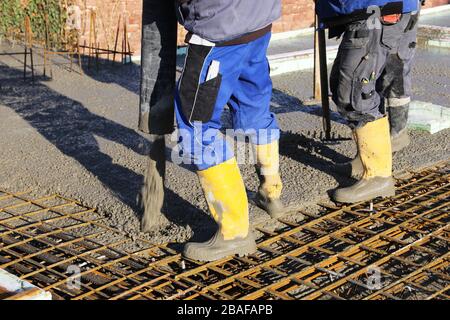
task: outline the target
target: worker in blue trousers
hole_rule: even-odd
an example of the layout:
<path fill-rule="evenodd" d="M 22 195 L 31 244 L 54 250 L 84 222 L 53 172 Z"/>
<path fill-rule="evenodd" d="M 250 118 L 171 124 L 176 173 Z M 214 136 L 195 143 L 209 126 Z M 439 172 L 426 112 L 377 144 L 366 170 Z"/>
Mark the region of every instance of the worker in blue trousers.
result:
<path fill-rule="evenodd" d="M 188 46 L 184 67 L 177 86 L 175 101 L 176 119 L 182 151 L 194 164 L 211 213 L 219 228 L 215 235 L 207 242 L 199 243 L 189 243 L 185 246 L 183 254 L 187 258 L 204 261 L 213 261 L 232 254 L 247 255 L 256 251 L 256 244 L 249 227 L 248 204 L 246 191 L 232 147 L 221 134 L 222 122 L 221 117 L 227 103 L 231 110 L 233 127 L 249 134 L 249 138 L 256 150 L 256 168 L 261 181 L 255 202 L 272 216 L 276 217 L 283 213 L 283 206 L 280 200 L 282 184 L 279 172 L 279 154 L 278 150 L 279 128 L 274 114 L 269 111 L 272 92 L 272 86 L 266 54 L 271 36 L 272 23 L 281 16 L 281 0 L 233 0 L 225 1 L 193 0 L 189 1 L 179 0 L 177 7 L 179 21 L 188 32 L 186 39 Z"/>
<path fill-rule="evenodd" d="M 316 8 L 321 28 L 329 28 L 329 37 L 343 37 L 330 75 L 330 85 L 333 99 L 340 114 L 344 116 L 352 129 L 358 152 L 357 158 L 348 163 L 337 165 L 336 170 L 360 180 L 350 187 L 337 189 L 333 196 L 337 202 L 350 203 L 369 200 L 380 196 L 384 197 L 395 195 L 395 187 L 392 175 L 392 152 L 401 150 L 410 143 L 406 128 L 411 92 L 411 75 L 412 61 L 416 48 L 420 4 L 418 0 L 316 0 Z"/>

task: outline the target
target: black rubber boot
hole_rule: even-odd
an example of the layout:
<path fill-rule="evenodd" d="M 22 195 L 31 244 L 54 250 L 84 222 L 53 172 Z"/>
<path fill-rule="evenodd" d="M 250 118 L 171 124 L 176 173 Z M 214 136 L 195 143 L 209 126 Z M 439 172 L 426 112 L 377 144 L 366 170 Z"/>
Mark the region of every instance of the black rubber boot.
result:
<path fill-rule="evenodd" d="M 407 125 L 409 110 L 409 104 L 405 104 L 407 105 L 393 107 L 389 107 L 389 114 L 390 132 L 391 138 L 392 152 L 397 152 L 407 147 L 410 143 L 410 139 L 407 130 Z"/>
<path fill-rule="evenodd" d="M 354 178 L 355 179 L 360 179 L 364 173 L 364 169 L 362 164 L 361 159 L 357 153 L 357 156 L 352 160 L 348 162 L 344 163 L 339 163 L 335 165 L 335 170 L 342 175 Z"/>
<path fill-rule="evenodd" d="M 341 203 L 355 203 L 359 202 L 366 201 L 379 197 L 389 197 L 395 195 L 395 183 L 393 177 L 375 177 L 368 179 L 363 179 L 358 182 L 352 186 L 345 188 L 338 189 L 334 194 L 334 200 Z"/>
<path fill-rule="evenodd" d="M 214 261 L 237 254 L 239 256 L 245 256 L 256 252 L 257 248 L 253 235 L 250 231 L 246 238 L 238 238 L 230 240 L 224 240 L 222 234 L 219 229 L 211 239 L 205 242 L 199 243 L 190 242 L 185 245 L 183 253 L 183 257 L 193 260 L 211 262 L 209 261 Z"/>

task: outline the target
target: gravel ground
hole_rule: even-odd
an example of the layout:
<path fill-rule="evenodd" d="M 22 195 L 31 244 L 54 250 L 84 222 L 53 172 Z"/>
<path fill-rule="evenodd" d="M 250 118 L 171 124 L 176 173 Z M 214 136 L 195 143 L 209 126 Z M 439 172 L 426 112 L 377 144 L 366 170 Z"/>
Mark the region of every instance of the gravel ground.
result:
<path fill-rule="evenodd" d="M 139 67 L 135 65 L 117 66 L 100 66 L 99 71 L 87 70 L 85 76 L 67 70 L 67 64 L 53 68 L 53 80 L 38 75 L 34 85 L 21 79 L 22 73 L 19 57 L 0 56 L 0 127 L 3 136 L 0 142 L 1 156 L 0 187 L 11 192 L 31 189 L 36 196 L 57 193 L 78 200 L 88 206 L 97 208 L 100 214 L 107 216 L 109 224 L 133 236 L 139 235 L 157 243 L 170 242 L 183 242 L 190 238 L 204 239 L 214 231 L 214 223 L 207 213 L 205 201 L 195 175 L 189 168 L 168 164 L 163 224 L 150 234 L 139 234 L 139 211 L 136 205 L 136 199 L 142 184 L 150 144 L 148 136 L 137 131 L 138 108 Z M 293 209 L 300 208 L 314 210 L 313 204 L 320 200 L 327 200 L 329 192 L 340 184 L 352 184 L 351 180 L 333 173 L 333 163 L 346 161 L 355 154 L 355 145 L 350 139 L 350 131 L 337 114 L 333 113 L 333 131 L 340 140 L 338 144 L 325 144 L 321 139 L 322 123 L 319 106 L 305 103 L 312 93 L 312 72 L 301 72 L 274 77 L 273 107 L 283 131 L 281 141 L 281 170 L 285 186 L 283 201 Z M 414 71 L 415 83 L 415 98 L 449 106 L 450 63 L 449 52 L 420 51 Z M 411 169 L 450 157 L 450 129 L 433 135 L 423 132 L 411 132 L 413 144 L 395 156 L 395 170 Z M 242 165 L 241 169 L 250 197 L 257 189 L 257 179 L 253 165 Z M 251 224 L 275 225 L 263 211 L 251 205 Z M 287 218 L 297 220 L 302 216 L 292 213 Z M 3 44 L 0 51 L 12 50 Z M 36 56 L 36 64 L 42 64 L 41 60 Z M 43 67 L 37 66 L 40 75 Z"/>

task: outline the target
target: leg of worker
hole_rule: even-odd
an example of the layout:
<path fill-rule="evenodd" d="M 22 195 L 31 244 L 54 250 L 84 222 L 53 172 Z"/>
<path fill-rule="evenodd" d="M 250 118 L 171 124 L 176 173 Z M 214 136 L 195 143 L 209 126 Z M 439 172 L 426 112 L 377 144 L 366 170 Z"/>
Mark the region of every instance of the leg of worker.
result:
<path fill-rule="evenodd" d="M 330 75 L 330 88 L 334 102 L 337 104 L 338 110 L 345 117 L 349 114 L 353 115 L 353 119 L 358 119 L 362 115 L 356 114 L 357 110 L 352 107 L 353 100 L 353 87 L 357 87 L 354 83 L 353 74 L 358 69 L 367 68 L 371 67 L 368 61 L 368 49 L 371 45 L 372 38 L 367 30 L 365 20 L 348 25 L 344 34 L 342 42 L 332 68 Z M 346 176 L 350 176 L 356 179 L 360 179 L 363 176 L 364 168 L 358 151 L 356 157 L 349 162 L 336 164 L 334 170 Z M 357 145 L 357 137 L 354 130 L 352 136 Z M 379 108 L 375 108 L 371 113 L 377 113 Z M 375 106 L 379 103 L 375 100 L 372 104 Z M 373 64 L 375 60 L 371 57 L 370 63 Z M 367 80 L 372 76 L 371 74 L 365 79 Z M 369 104 L 374 99 L 369 99 Z"/>
<path fill-rule="evenodd" d="M 356 178 L 361 178 L 363 172 L 363 168 L 361 160 L 358 154 L 353 160 L 343 163 L 336 163 L 334 170 L 346 176 L 350 176 Z M 334 101 L 338 101 L 338 93 L 340 73 L 340 66 L 341 56 L 346 50 L 339 50 L 331 70 L 330 75 L 330 88 Z M 352 136 L 356 144 L 356 135 L 353 132 Z"/>
<path fill-rule="evenodd" d="M 405 14 L 398 24 L 390 26 L 384 26 L 384 29 L 388 31 L 383 44 L 389 51 L 385 67 L 380 77 L 377 82 L 377 90 L 385 100 L 386 106 L 389 114 L 389 118 L 392 152 L 398 152 L 409 144 L 409 137 L 407 131 L 407 123 L 411 90 L 411 68 L 417 40 L 417 29 L 419 13 L 414 14 Z M 352 161 L 345 163 L 336 165 L 336 170 L 344 175 L 352 177 L 356 179 L 360 179 L 364 173 L 364 169 L 362 165 L 361 159 L 358 154 Z M 336 81 L 332 82 L 332 86 Z"/>
<path fill-rule="evenodd" d="M 338 74 L 333 76 L 338 79 L 333 90 L 333 98 L 341 114 L 347 119 L 354 130 L 356 137 L 358 151 L 364 171 L 362 179 L 351 187 L 338 189 L 334 195 L 335 201 L 350 203 L 372 199 L 379 196 L 389 196 L 394 194 L 394 182 L 392 178 L 392 159 L 388 120 L 384 113 L 383 106 L 380 96 L 376 90 L 376 82 L 383 70 L 388 52 L 381 44 L 383 31 L 379 29 L 369 29 L 365 21 L 350 24 L 345 33 L 339 49 L 339 65 L 334 68 Z"/>
<path fill-rule="evenodd" d="M 260 184 L 255 200 L 256 204 L 275 218 L 281 216 L 284 212 L 284 208 L 280 199 L 282 190 L 282 183 L 279 171 L 279 146 L 278 142 L 280 134 L 278 125 L 274 114 L 270 112 L 270 104 L 272 93 L 272 82 L 270 76 L 269 65 L 266 54 L 270 38 L 270 33 L 249 44 L 249 57 L 245 62 L 239 79 L 239 83 L 234 92 L 229 103 L 232 111 L 234 129 L 240 129 L 249 134 L 256 156 L 256 168 Z"/>
<path fill-rule="evenodd" d="M 253 237 L 249 229 L 248 204 L 245 188 L 238 166 L 232 152 L 219 132 L 223 108 L 229 99 L 238 80 L 241 68 L 240 63 L 246 54 L 245 45 L 241 46 L 215 48 L 193 45 L 189 45 L 185 67 L 179 83 L 176 98 L 176 116 L 183 151 L 194 163 L 198 171 L 198 176 L 202 187 L 211 213 L 219 227 L 212 239 L 203 243 L 188 243 L 183 251 L 184 256 L 191 259 L 206 261 L 212 261 L 234 254 L 244 255 L 256 252 L 256 245 Z M 212 71 L 219 66 L 218 73 Z"/>
<path fill-rule="evenodd" d="M 410 141 L 407 130 L 407 124 L 412 83 L 411 78 L 412 61 L 416 50 L 419 13 L 408 15 L 404 18 L 409 18 L 408 23 L 402 33 L 398 45 L 391 50 L 385 69 L 379 83 L 380 89 L 387 101 L 387 105 L 389 116 L 390 129 L 393 152 L 399 151 L 406 147 Z"/>

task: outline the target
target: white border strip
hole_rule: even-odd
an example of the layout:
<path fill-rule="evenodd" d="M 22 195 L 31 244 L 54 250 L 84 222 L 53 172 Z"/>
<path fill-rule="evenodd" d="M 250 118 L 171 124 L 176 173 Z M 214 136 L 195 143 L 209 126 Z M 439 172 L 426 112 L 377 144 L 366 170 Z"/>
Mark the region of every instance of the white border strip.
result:
<path fill-rule="evenodd" d="M 269 60 L 273 61 L 276 60 L 292 58 L 296 58 L 308 56 L 314 54 L 314 49 L 305 49 L 307 50 L 296 51 L 271 55 L 268 56 Z M 338 45 L 334 46 L 327 46 L 327 52 L 337 51 L 339 47 Z"/>
<path fill-rule="evenodd" d="M 314 66 L 314 49 L 309 49 L 305 50 L 287 53 L 272 55 L 268 57 L 272 76 L 281 75 L 287 73 L 308 70 L 312 69 Z M 327 63 L 329 64 L 333 63 L 338 51 L 338 46 L 331 46 L 327 48 Z"/>

